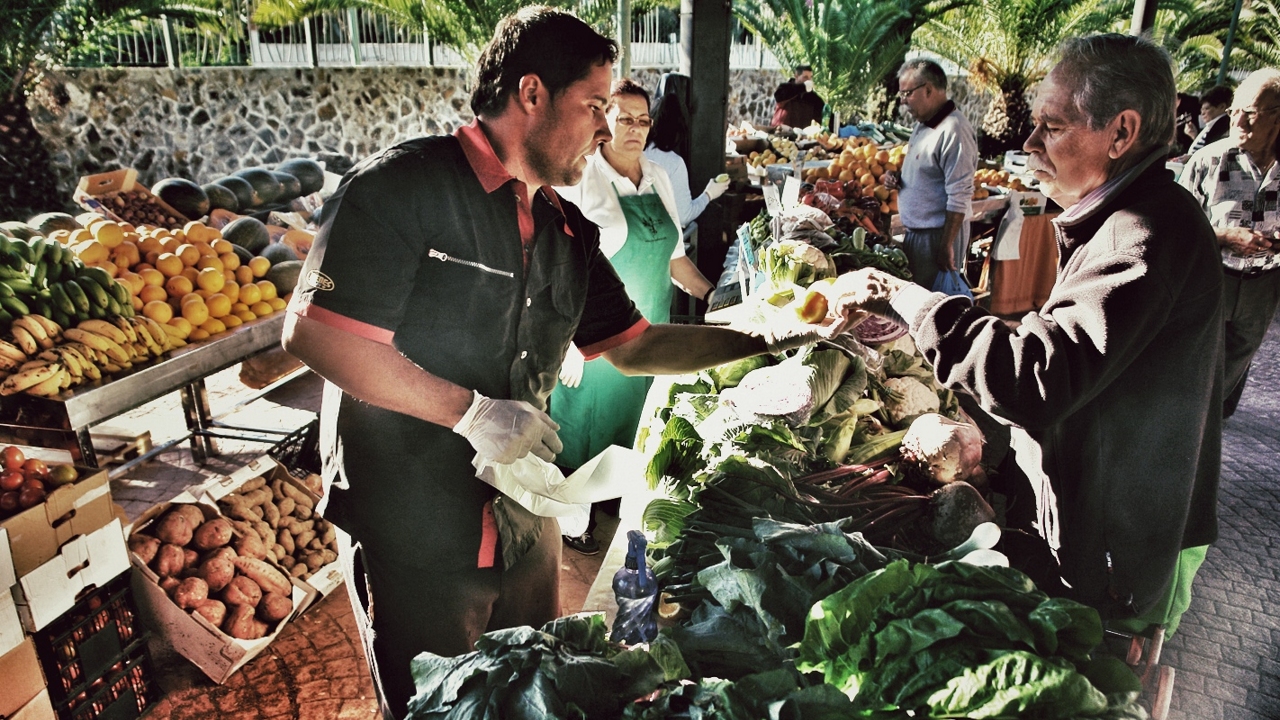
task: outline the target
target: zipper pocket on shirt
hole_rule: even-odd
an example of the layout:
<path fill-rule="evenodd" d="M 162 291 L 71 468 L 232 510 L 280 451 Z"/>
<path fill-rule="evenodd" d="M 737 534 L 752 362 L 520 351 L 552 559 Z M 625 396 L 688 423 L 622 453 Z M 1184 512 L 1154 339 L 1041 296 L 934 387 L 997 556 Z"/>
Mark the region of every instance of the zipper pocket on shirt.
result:
<path fill-rule="evenodd" d="M 476 268 L 485 272 L 510 278 L 514 278 L 514 273 L 493 268 L 480 263 L 450 256 L 446 253 L 433 249 L 429 249 L 429 258 L 439 259 L 444 262 L 450 262 Z"/>

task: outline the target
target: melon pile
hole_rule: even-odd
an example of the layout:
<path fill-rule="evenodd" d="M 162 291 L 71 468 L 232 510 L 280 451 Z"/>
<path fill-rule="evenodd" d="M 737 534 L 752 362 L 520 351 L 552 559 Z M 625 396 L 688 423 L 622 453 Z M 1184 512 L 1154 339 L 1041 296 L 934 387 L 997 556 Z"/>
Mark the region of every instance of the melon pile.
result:
<path fill-rule="evenodd" d="M 181 178 L 167 178 L 155 184 L 150 190 L 153 194 L 190 219 L 203 218 L 212 211 L 223 210 L 233 213 L 245 213 L 256 210 L 274 209 L 288 204 L 293 200 L 319 191 L 324 185 L 324 172 L 318 163 L 308 159 L 299 158 L 283 162 L 270 169 L 263 167 L 246 168 L 203 185 Z"/>

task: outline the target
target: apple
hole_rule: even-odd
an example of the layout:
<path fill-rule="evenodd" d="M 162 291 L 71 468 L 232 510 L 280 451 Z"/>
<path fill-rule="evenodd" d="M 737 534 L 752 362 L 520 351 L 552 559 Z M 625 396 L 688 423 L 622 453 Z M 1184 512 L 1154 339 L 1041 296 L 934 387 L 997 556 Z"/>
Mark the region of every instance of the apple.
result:
<path fill-rule="evenodd" d="M 11 512 L 19 508 L 19 492 L 13 490 L 0 493 L 0 511 L 7 512 Z"/>

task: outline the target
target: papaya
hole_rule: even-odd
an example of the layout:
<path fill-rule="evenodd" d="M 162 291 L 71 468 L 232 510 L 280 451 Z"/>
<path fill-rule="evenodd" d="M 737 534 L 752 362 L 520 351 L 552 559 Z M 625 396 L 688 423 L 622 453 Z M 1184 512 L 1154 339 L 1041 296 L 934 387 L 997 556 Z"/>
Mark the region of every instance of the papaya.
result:
<path fill-rule="evenodd" d="M 38 230 L 41 235 L 47 236 L 56 230 L 63 230 L 72 231 L 83 226 L 72 216 L 62 212 L 48 212 L 33 217 L 26 221 L 28 225 Z"/>
<path fill-rule="evenodd" d="M 232 175 L 248 181 L 254 190 L 255 201 L 252 206 L 265 205 L 275 203 L 282 192 L 281 184 L 267 169 L 260 167 L 252 167 L 237 171 Z"/>
<path fill-rule="evenodd" d="M 234 244 L 244 248 L 250 252 L 256 254 L 264 249 L 270 242 L 269 236 L 266 226 L 257 219 L 250 217 L 243 217 L 229 223 L 221 229 L 223 238 Z"/>
<path fill-rule="evenodd" d="M 300 183 L 300 195 L 309 195 L 318 191 L 323 187 L 325 179 L 323 168 L 315 161 L 304 158 L 295 158 L 283 162 L 274 167 L 276 171 L 287 173 L 298 179 Z"/>
<path fill-rule="evenodd" d="M 277 288 L 278 296 L 283 296 L 293 291 L 297 284 L 303 264 L 300 260 L 291 260 L 272 265 L 263 279 L 270 281 Z"/>
<path fill-rule="evenodd" d="M 188 220 L 200 219 L 209 213 L 211 202 L 207 194 L 200 186 L 193 182 L 182 178 L 167 178 L 158 182 L 151 188 L 151 192 L 181 214 Z"/>
<path fill-rule="evenodd" d="M 207 195 L 211 209 L 221 209 L 228 210 L 232 212 L 238 212 L 240 208 L 239 200 L 235 193 L 225 186 L 214 183 L 209 183 L 200 187 Z"/>
<path fill-rule="evenodd" d="M 258 203 L 259 199 L 252 184 L 242 177 L 232 175 L 217 179 L 213 183 L 225 187 L 235 195 L 239 206 L 237 211 L 241 211 L 252 207 Z"/>
<path fill-rule="evenodd" d="M 299 259 L 305 260 L 308 254 L 314 241 L 314 235 L 310 232 L 304 230 L 290 229 L 283 234 L 279 240 L 280 243 L 292 249 Z"/>

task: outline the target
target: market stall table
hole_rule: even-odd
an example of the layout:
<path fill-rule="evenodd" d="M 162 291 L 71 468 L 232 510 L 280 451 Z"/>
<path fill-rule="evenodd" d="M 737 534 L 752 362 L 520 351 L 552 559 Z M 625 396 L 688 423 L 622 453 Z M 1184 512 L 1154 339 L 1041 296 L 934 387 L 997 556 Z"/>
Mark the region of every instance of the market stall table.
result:
<path fill-rule="evenodd" d="M 188 434 L 158 446 L 112 471 L 113 476 L 176 444 L 190 440 L 193 458 L 199 463 L 216 452 L 212 438 L 223 437 L 273 442 L 293 430 L 239 428 L 218 423 L 211 413 L 203 378 L 279 345 L 285 313 L 276 313 L 242 325 L 218 338 L 192 344 L 176 350 L 163 359 L 134 368 L 99 384 L 71 389 L 56 398 L 39 398 L 21 394 L 6 398 L 0 408 L 0 441 L 67 449 L 85 466 L 97 467 L 97 459 L 89 433 L 91 427 L 175 391 L 180 392 Z M 260 390 L 255 399 L 305 371 L 305 367 Z"/>
<path fill-rule="evenodd" d="M 991 258 L 990 313 L 1003 316 L 1020 315 L 1040 308 L 1047 300 L 1057 277 L 1058 252 L 1052 222 L 1059 212 L 1025 217 L 1019 238 L 1019 260 L 998 260 Z"/>

